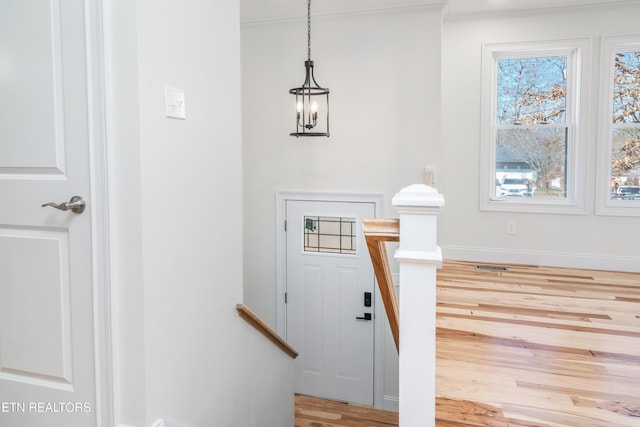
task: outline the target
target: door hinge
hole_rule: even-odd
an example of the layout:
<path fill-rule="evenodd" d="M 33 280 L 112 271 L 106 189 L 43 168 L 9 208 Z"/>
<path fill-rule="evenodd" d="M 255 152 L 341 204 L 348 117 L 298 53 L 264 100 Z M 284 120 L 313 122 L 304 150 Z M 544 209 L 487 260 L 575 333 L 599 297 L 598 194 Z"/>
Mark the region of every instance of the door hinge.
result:
<path fill-rule="evenodd" d="M 286 233 L 287 229 L 287 220 L 284 220 L 284 230 Z"/>
<path fill-rule="evenodd" d="M 285 292 L 284 297 L 284 301 L 286 305 L 287 303 L 287 298 L 288 300 L 287 292 Z"/>

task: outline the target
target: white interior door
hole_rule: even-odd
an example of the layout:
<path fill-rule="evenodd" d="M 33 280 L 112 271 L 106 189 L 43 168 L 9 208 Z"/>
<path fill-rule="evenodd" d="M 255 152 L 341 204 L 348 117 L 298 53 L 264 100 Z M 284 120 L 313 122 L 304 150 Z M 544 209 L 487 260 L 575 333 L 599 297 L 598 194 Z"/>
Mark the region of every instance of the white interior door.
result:
<path fill-rule="evenodd" d="M 91 178 L 89 168 L 89 127 L 85 19 L 85 2 L 81 0 L 2 0 L 0 6 L 0 402 L 0 425 L 16 427 L 60 426 L 87 427 L 96 426 L 99 413 L 96 403 L 96 376 L 94 348 L 94 304 L 92 266 Z M 88 206 L 82 214 L 40 206 L 48 202 L 68 202 L 72 196 L 82 196 Z"/>
<path fill-rule="evenodd" d="M 362 229 L 362 219 L 375 217 L 375 203 L 286 200 L 286 251 L 287 339 L 300 354 L 295 363 L 295 392 L 335 400 L 373 405 L 374 343 L 374 276 Z"/>

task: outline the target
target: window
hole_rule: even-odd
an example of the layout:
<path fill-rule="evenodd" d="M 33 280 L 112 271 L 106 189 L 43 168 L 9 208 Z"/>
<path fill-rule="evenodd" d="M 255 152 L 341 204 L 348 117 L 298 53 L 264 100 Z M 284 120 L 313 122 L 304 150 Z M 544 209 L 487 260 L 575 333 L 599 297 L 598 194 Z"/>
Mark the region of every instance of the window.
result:
<path fill-rule="evenodd" d="M 602 148 L 599 167 L 599 213 L 621 215 L 640 215 L 640 36 L 635 37 L 604 37 L 603 42 L 602 69 L 603 82 L 602 99 L 600 144 Z"/>
<path fill-rule="evenodd" d="M 356 231 L 355 218 L 349 217 L 334 217 L 312 216 L 304 216 L 304 252 L 315 252 L 339 254 L 356 254 L 356 249 L 355 245 L 356 237 Z"/>
<path fill-rule="evenodd" d="M 578 189 L 583 191 L 579 181 L 582 152 L 579 136 L 580 88 L 585 87 L 581 73 L 587 40 L 542 43 L 497 45 L 485 45 L 483 49 L 482 168 L 481 208 L 485 210 L 584 213 L 583 197 L 578 197 Z"/>

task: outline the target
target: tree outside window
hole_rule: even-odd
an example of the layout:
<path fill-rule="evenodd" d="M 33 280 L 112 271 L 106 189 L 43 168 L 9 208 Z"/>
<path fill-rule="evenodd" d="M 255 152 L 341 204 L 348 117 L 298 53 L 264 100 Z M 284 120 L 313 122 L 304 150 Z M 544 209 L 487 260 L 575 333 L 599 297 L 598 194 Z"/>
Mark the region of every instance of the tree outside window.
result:
<path fill-rule="evenodd" d="M 567 73 L 568 59 L 567 55 L 554 55 L 550 56 L 537 55 L 524 57 L 502 58 L 497 59 L 496 129 L 495 133 L 496 155 L 496 197 L 510 197 L 563 198 L 567 196 L 567 164 L 569 129 L 567 121 Z"/>
<path fill-rule="evenodd" d="M 640 49 L 635 51 L 619 52 L 615 54 L 613 76 L 613 106 L 611 146 L 611 187 L 610 198 L 624 200 L 640 200 Z"/>

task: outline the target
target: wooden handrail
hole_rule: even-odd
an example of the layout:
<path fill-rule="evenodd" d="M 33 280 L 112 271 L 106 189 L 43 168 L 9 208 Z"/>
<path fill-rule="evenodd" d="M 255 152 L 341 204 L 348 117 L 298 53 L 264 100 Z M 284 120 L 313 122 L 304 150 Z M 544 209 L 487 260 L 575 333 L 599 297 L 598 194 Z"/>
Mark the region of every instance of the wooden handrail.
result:
<path fill-rule="evenodd" d="M 294 359 L 298 356 L 298 352 L 292 347 L 271 328 L 246 306 L 242 304 L 237 304 L 236 307 L 239 315 L 280 349 L 289 356 Z"/>
<path fill-rule="evenodd" d="M 388 259 L 385 242 L 399 242 L 399 219 L 363 219 L 363 226 L 365 238 L 383 302 L 397 351 L 399 351 L 399 312 L 397 298 Z"/>

